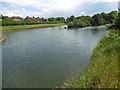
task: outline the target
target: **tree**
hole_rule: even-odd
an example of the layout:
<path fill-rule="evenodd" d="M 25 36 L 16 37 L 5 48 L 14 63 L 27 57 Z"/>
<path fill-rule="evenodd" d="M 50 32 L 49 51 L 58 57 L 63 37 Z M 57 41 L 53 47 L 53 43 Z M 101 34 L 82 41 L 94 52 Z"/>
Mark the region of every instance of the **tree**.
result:
<path fill-rule="evenodd" d="M 108 22 L 109 20 L 109 16 L 108 18 L 109 14 L 110 13 L 106 13 L 102 12 L 101 14 L 102 16 L 105 20 L 105 24 L 106 24 L 110 23 Z"/>
<path fill-rule="evenodd" d="M 56 21 L 56 18 L 52 17 L 47 19 L 50 21 Z"/>
<path fill-rule="evenodd" d="M 67 17 L 66 21 L 69 22 L 69 17 Z"/>
<path fill-rule="evenodd" d="M 96 14 L 92 17 L 94 20 L 94 25 L 96 26 L 100 25 L 104 25 L 105 24 L 105 20 L 102 16 L 101 14 Z"/>
<path fill-rule="evenodd" d="M 57 16 L 56 21 L 65 22 L 65 18 L 63 17 L 58 17 Z"/>
<path fill-rule="evenodd" d="M 8 16 L 5 16 L 1 15 L 2 19 L 8 19 Z"/>
<path fill-rule="evenodd" d="M 114 23 L 115 19 L 117 19 L 117 16 L 118 12 L 117 11 L 113 11 L 111 12 L 110 12 L 108 17 L 109 19 L 109 23 Z"/>
<path fill-rule="evenodd" d="M 69 21 L 74 21 L 75 19 L 76 18 L 72 15 L 71 17 L 70 15 Z"/>
<path fill-rule="evenodd" d="M 115 22 L 115 28 L 119 28 L 120 30 L 120 9 L 118 15 L 118 16 Z"/>

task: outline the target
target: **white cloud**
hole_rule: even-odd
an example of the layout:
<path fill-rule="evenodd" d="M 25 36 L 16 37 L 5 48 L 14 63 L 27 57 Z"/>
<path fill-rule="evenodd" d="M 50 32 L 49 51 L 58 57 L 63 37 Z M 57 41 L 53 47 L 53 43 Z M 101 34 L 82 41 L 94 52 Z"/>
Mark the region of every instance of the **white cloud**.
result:
<path fill-rule="evenodd" d="M 46 16 L 42 14 L 44 13 L 39 12 L 35 12 L 31 11 L 27 12 L 29 11 L 25 11 L 27 10 L 23 8 L 22 9 L 12 10 L 6 10 L 6 9 L 1 11 L 3 12 L 0 14 L 4 14 L 3 15 L 11 17 L 12 16 L 20 16 L 25 18 L 27 16 L 33 16 L 33 15 L 37 17 L 39 16 L 43 17 L 41 16 Z M 47 15 L 47 14 L 46 13 L 46 15 Z"/>
<path fill-rule="evenodd" d="M 81 15 L 85 15 L 86 13 L 85 12 L 81 12 Z"/>
<path fill-rule="evenodd" d="M 120 0 L 88 0 L 90 1 L 86 0 L 1 0 L 2 2 L 6 2 L 15 4 L 21 6 L 32 6 L 37 8 L 41 8 L 56 9 L 65 9 L 65 10 L 73 8 L 77 6 L 78 5 L 79 5 L 84 2 L 94 3 L 97 2 L 117 2 Z"/>
<path fill-rule="evenodd" d="M 3 15 L 8 16 L 19 16 L 17 15 L 22 16 L 20 13 L 22 11 L 18 10 L 3 10 L 2 13 Z"/>
<path fill-rule="evenodd" d="M 24 8 L 20 9 L 24 12 L 27 10 Z"/>
<path fill-rule="evenodd" d="M 3 2 L 7 2 L 12 5 L 20 7 L 28 6 L 33 7 L 40 10 L 42 12 L 33 12 L 32 13 L 33 16 L 33 13 L 36 15 L 45 15 L 43 16 L 47 15 L 45 16 L 49 15 L 52 15 L 53 12 L 60 12 L 58 11 L 68 12 L 75 11 L 75 8 L 79 6 L 79 9 L 81 5 L 82 7 L 82 3 L 89 2 L 87 3 L 92 4 L 98 2 L 117 2 L 120 0 L 0 0 Z M 26 15 L 29 14 L 31 15 L 31 12 L 29 12 L 24 8 L 20 8 L 22 9 L 18 11 L 22 12 L 19 14 L 23 16 L 23 14 L 24 16 L 26 12 Z M 8 10 L 6 11 L 7 15 L 9 12 L 11 16 L 13 14 L 17 14 L 19 15 L 17 11 L 13 10 L 11 13 L 10 10 Z M 83 12 L 80 14 L 84 14 Z M 24 12 L 24 14 L 21 13 Z"/>

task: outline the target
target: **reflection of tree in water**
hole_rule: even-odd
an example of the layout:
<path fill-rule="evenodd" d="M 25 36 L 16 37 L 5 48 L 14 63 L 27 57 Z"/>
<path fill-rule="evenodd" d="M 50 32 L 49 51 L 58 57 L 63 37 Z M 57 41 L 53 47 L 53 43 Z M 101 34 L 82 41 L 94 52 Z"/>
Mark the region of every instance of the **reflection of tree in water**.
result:
<path fill-rule="evenodd" d="M 99 29 L 96 27 L 97 28 L 93 28 L 92 31 L 93 33 L 97 33 Z"/>

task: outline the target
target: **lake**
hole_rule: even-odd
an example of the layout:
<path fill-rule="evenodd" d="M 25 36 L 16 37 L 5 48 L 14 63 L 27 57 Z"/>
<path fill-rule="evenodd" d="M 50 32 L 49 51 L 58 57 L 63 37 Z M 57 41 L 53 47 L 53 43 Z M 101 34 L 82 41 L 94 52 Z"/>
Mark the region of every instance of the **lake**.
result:
<path fill-rule="evenodd" d="M 87 67 L 89 63 L 91 55 L 92 55 L 92 51 L 96 46 L 100 40 L 103 36 L 107 35 L 107 31 L 105 26 L 94 27 L 90 27 L 74 29 L 64 29 L 64 26 L 56 26 L 58 27 L 40 28 L 36 29 L 24 30 L 13 32 L 5 32 L 4 34 L 6 35 L 7 39 L 3 42 L 2 47 L 0 46 L 2 49 L 2 75 L 3 73 L 2 80 L 3 88 L 45 88 L 58 87 L 62 85 L 64 81 L 71 73 L 80 71 L 83 67 Z"/>

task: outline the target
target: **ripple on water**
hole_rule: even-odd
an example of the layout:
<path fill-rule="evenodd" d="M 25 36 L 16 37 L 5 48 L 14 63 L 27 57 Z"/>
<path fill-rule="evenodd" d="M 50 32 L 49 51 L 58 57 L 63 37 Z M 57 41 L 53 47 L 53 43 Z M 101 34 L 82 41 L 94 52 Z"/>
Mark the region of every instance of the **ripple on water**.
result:
<path fill-rule="evenodd" d="M 6 36 L 9 37 L 3 44 L 3 48 L 2 46 L 3 52 L 3 87 L 14 87 L 12 88 L 19 87 L 27 88 L 30 87 L 36 88 L 49 87 L 55 87 L 60 86 L 63 82 L 67 75 L 71 74 L 71 72 L 76 72 L 80 70 L 82 65 L 87 66 L 91 57 L 93 48 L 96 46 L 101 37 L 102 36 L 106 35 L 107 32 L 105 27 L 97 27 L 97 28 L 102 30 L 97 30 L 93 32 L 93 27 L 89 27 L 78 29 L 65 29 L 62 27 L 53 27 L 49 28 L 45 28 L 28 30 L 21 30 L 23 31 L 5 33 Z"/>

